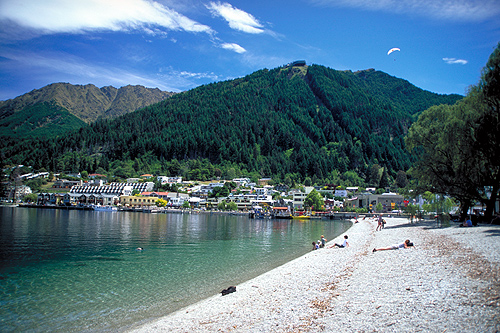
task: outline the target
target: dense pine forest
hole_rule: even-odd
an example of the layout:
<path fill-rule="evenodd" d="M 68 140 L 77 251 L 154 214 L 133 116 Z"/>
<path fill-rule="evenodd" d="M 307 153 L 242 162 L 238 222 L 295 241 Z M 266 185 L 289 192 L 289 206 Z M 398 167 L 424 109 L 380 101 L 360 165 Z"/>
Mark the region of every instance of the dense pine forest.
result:
<path fill-rule="evenodd" d="M 441 95 L 422 90 L 405 81 L 379 71 L 369 70 L 356 72 L 335 70 L 317 65 L 310 65 L 261 70 L 242 78 L 205 85 L 112 120 L 100 120 L 71 133 L 48 139 L 33 138 L 21 139 L 3 135 L 0 141 L 0 151 L 3 165 L 23 164 L 55 172 L 82 171 L 104 173 L 121 179 L 146 173 L 181 176 L 187 179 L 207 180 L 217 177 L 229 178 L 239 176 L 272 177 L 275 182 L 301 182 L 308 177 L 315 183 L 354 184 L 375 185 L 369 174 L 373 166 L 379 166 L 390 178 L 395 179 L 398 171 L 407 171 L 413 162 L 404 145 L 404 138 L 410 126 L 421 112 L 434 105 L 453 104 L 463 97 L 458 95 Z"/>

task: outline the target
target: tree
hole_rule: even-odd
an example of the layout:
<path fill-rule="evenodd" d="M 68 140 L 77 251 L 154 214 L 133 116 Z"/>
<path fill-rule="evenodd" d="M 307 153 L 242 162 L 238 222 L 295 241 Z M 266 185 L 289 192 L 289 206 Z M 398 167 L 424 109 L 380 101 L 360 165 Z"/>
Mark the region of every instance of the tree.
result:
<path fill-rule="evenodd" d="M 33 193 L 29 193 L 23 197 L 23 202 L 27 202 L 34 203 L 32 202 L 36 203 L 38 198 L 37 194 Z"/>
<path fill-rule="evenodd" d="M 388 187 L 389 187 L 390 183 L 389 180 L 389 176 L 387 172 L 387 168 L 385 166 L 382 175 L 380 179 L 379 186 L 377 187 L 384 189 Z"/>
<path fill-rule="evenodd" d="M 373 164 L 370 169 L 369 177 L 367 180 L 367 184 L 371 185 L 376 187 L 379 183 L 380 179 L 380 166 L 377 164 Z"/>
<path fill-rule="evenodd" d="M 396 186 L 399 188 L 404 188 L 408 185 L 408 181 L 407 176 L 405 171 L 399 170 L 396 176 Z"/>
<path fill-rule="evenodd" d="M 452 106 L 441 105 L 432 107 L 422 113 L 410 129 L 406 141 L 407 146 L 417 159 L 410 172 L 419 182 L 419 192 L 429 190 L 434 193 L 448 195 L 460 201 L 462 220 L 473 202 L 479 200 L 487 204 L 486 219 L 491 219 L 494 204 L 497 198 L 500 187 L 500 114 L 500 90 L 499 86 L 500 68 L 500 42 L 490 57 L 483 71 L 480 83 L 470 89 L 466 97 Z"/>
<path fill-rule="evenodd" d="M 417 159 L 414 165 L 408 172 L 419 181 L 416 190 L 419 194 L 428 191 L 438 194 L 450 195 L 460 201 L 462 211 L 462 215 L 466 214 L 472 202 L 479 198 L 477 191 L 477 185 L 480 180 L 478 176 L 478 162 L 475 157 L 472 148 L 473 136 L 473 130 L 470 119 L 474 113 L 472 108 L 468 105 L 467 101 L 462 101 L 453 107 L 442 105 L 432 107 L 422 113 L 410 129 L 406 141 L 407 146 Z"/>
<path fill-rule="evenodd" d="M 324 210 L 324 201 L 320 194 L 320 193 L 313 189 L 306 197 L 304 201 L 304 205 L 305 207 L 313 209 L 317 211 L 321 211 Z"/>
<path fill-rule="evenodd" d="M 163 199 L 160 198 L 155 202 L 156 206 L 161 207 L 166 207 L 168 203 L 169 202 Z"/>
<path fill-rule="evenodd" d="M 500 43 L 498 43 L 496 48 L 490 56 L 483 70 L 479 88 L 485 101 L 486 106 L 483 110 L 479 117 L 474 149 L 480 156 L 482 162 L 482 169 L 485 179 L 484 185 L 488 190 L 491 196 L 488 196 L 485 189 L 486 201 L 486 209 L 485 216 L 491 219 L 496 200 L 499 194 L 500 186 L 500 87 Z"/>

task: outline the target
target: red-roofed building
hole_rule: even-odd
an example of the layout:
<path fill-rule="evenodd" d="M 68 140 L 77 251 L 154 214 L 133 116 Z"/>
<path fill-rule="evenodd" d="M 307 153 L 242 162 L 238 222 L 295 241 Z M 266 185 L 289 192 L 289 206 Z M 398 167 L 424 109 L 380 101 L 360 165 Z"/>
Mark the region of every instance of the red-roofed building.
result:
<path fill-rule="evenodd" d="M 141 192 L 141 196 L 145 196 L 161 198 L 161 199 L 168 200 L 169 196 L 169 192 Z"/>
<path fill-rule="evenodd" d="M 94 174 L 90 174 L 89 173 L 88 178 L 93 179 L 99 178 L 106 179 L 107 177 L 107 176 L 100 174 L 92 173 Z"/>

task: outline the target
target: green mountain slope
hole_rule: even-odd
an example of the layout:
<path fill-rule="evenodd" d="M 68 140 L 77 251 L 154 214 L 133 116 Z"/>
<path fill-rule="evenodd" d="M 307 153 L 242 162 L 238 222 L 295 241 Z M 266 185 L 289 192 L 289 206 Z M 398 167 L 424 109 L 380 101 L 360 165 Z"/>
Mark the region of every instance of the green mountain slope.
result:
<path fill-rule="evenodd" d="M 26 137 L 48 137 L 57 136 L 74 129 L 83 127 L 86 124 L 63 108 L 48 102 L 44 102 L 34 104 L 25 108 L 21 111 L 14 113 L 12 116 L 0 119 L 0 134 L 19 138 Z"/>
<path fill-rule="evenodd" d="M 122 177 L 135 172 L 150 172 L 176 175 L 181 174 L 187 178 L 209 178 L 222 172 L 229 174 L 230 169 L 283 179 L 288 176 L 300 179 L 311 177 L 327 181 L 350 172 L 365 178 L 371 165 L 376 164 L 386 167 L 392 177 L 399 170 L 407 170 L 413 162 L 404 147 L 403 139 L 416 114 L 435 104 L 453 103 L 463 97 L 458 95 L 439 95 L 416 88 L 406 81 L 372 70 L 358 72 L 338 71 L 315 65 L 306 67 L 287 67 L 259 71 L 242 78 L 206 85 L 174 96 L 159 103 L 109 121 L 99 121 L 57 140 L 30 142 L 30 147 L 48 147 L 39 155 L 25 153 L 25 142 L 2 148 L 2 153 L 11 162 L 20 162 L 50 169 L 56 159 L 58 168 L 77 168 L 91 172 L 100 167 Z"/>
<path fill-rule="evenodd" d="M 13 99 L 5 101 L 0 101 L 0 119 L 4 119 L 12 116 L 16 113 L 24 110 L 29 107 L 39 103 L 46 102 L 63 108 L 73 115 L 86 123 L 91 123 L 99 119 L 106 119 L 113 118 L 136 110 L 145 106 L 159 102 L 173 95 L 174 93 L 161 91 L 157 88 L 153 89 L 140 86 L 125 86 L 118 89 L 110 86 L 99 88 L 91 84 L 85 85 L 74 85 L 67 83 L 54 83 L 39 89 L 37 89 Z"/>

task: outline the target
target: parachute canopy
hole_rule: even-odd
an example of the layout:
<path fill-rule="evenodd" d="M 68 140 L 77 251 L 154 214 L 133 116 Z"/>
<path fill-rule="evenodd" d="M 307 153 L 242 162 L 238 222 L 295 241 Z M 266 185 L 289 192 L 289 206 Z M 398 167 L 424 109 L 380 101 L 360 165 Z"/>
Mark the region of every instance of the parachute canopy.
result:
<path fill-rule="evenodd" d="M 387 55 L 388 55 L 395 51 L 400 51 L 400 49 L 398 48 L 392 48 L 388 51 Z"/>

